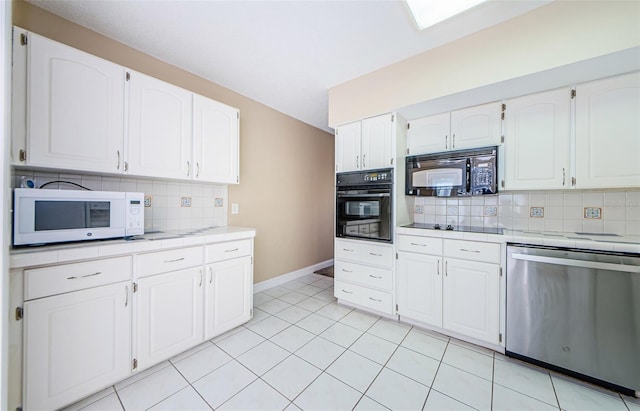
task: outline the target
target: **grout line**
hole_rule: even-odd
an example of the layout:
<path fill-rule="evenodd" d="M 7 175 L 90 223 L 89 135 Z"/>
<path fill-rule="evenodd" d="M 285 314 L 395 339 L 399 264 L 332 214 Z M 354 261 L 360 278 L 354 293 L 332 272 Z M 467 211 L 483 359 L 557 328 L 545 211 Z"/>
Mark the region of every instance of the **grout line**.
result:
<path fill-rule="evenodd" d="M 492 357 L 492 368 L 491 387 L 491 398 L 490 407 L 492 411 L 494 407 L 494 397 L 495 377 L 495 363 L 496 361 L 495 356 L 495 352 Z"/>
<path fill-rule="evenodd" d="M 554 381 L 550 372 L 547 371 L 547 373 L 551 382 L 555 397 L 556 397 L 557 405 L 558 405 L 558 409 L 561 409 L 559 398 L 555 385 Z"/>

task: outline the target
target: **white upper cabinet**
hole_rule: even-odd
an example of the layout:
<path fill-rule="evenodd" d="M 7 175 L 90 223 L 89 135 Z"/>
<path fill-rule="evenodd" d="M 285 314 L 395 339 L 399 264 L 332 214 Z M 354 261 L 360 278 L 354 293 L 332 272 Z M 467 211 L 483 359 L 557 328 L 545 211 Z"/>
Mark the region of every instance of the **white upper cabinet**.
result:
<path fill-rule="evenodd" d="M 352 171 L 360 169 L 361 159 L 360 161 L 361 149 L 361 122 L 357 122 L 348 124 L 337 128 L 335 138 L 336 171 L 341 172 Z"/>
<path fill-rule="evenodd" d="M 412 155 L 434 153 L 446 151 L 489 146 L 500 144 L 501 136 L 501 106 L 499 102 L 486 104 L 417 119 L 409 122 L 408 139 L 408 154 Z"/>
<path fill-rule="evenodd" d="M 373 169 L 391 167 L 393 155 L 392 151 L 393 147 L 393 124 L 392 113 L 362 120 L 362 137 L 361 139 L 362 169 Z"/>
<path fill-rule="evenodd" d="M 576 188 L 640 187 L 640 72 L 630 74 L 579 85 L 576 88 Z"/>
<path fill-rule="evenodd" d="M 505 119 L 505 165 L 503 189 L 512 190 L 561 189 L 570 187 L 570 152 L 569 148 L 571 124 L 571 89 L 564 88 L 512 99 L 506 102 Z"/>
<path fill-rule="evenodd" d="M 205 181 L 221 183 L 239 183 L 239 113 L 237 109 L 200 95 L 193 94 L 193 165 L 192 178 L 199 181 Z"/>
<path fill-rule="evenodd" d="M 501 136 L 501 103 L 494 102 L 451 112 L 451 141 L 448 149 L 456 150 L 489 146 L 500 144 Z"/>
<path fill-rule="evenodd" d="M 13 47 L 27 47 L 27 118 L 26 161 L 19 164 L 88 171 L 119 172 L 123 169 L 124 91 L 125 72 L 123 67 L 35 34 L 29 32 L 27 45 L 17 44 Z"/>
<path fill-rule="evenodd" d="M 336 159 L 336 172 L 342 172 L 392 167 L 394 152 L 394 114 L 390 113 L 341 126 L 336 129 L 335 149 Z"/>
<path fill-rule="evenodd" d="M 128 150 L 127 156 L 128 172 L 135 175 L 183 179 L 190 179 L 195 168 L 191 158 L 192 93 L 186 90 L 146 75 L 131 71 L 130 82 Z"/>

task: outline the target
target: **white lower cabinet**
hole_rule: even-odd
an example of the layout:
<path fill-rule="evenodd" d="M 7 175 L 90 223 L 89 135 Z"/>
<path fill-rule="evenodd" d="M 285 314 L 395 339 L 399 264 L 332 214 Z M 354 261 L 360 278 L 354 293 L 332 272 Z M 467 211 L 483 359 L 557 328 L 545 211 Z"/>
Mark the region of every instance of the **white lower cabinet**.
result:
<path fill-rule="evenodd" d="M 24 410 L 55 410 L 76 401 L 128 376 L 131 372 L 131 281 L 127 281 L 24 302 L 25 323 L 24 328 Z"/>
<path fill-rule="evenodd" d="M 251 257 L 247 256 L 207 265 L 207 280 L 205 290 L 205 339 L 210 339 L 248 321 L 251 317 L 253 272 Z"/>
<path fill-rule="evenodd" d="M 499 307 L 500 245 L 495 243 L 483 243 L 470 241 L 428 238 L 401 235 L 398 242 L 399 246 L 397 269 L 397 310 L 400 317 L 453 332 L 459 335 L 497 345 L 499 341 Z M 418 246 L 430 245 L 420 252 Z"/>
<path fill-rule="evenodd" d="M 139 369 L 144 369 L 190 348 L 203 341 L 203 296 L 204 274 L 202 266 L 177 271 L 143 278 L 138 280 L 137 299 L 137 364 Z"/>
<path fill-rule="evenodd" d="M 391 245 L 366 242 L 362 241 L 335 239 L 335 253 L 334 270 L 335 282 L 334 293 L 335 297 L 342 301 L 376 311 L 380 313 L 391 315 L 394 313 L 393 304 L 393 249 Z"/>

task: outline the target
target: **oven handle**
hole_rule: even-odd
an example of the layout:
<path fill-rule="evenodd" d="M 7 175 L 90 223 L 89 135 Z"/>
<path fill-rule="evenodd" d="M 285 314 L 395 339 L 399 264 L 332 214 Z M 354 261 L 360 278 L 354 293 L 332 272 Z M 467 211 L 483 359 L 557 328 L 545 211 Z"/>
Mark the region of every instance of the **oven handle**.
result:
<path fill-rule="evenodd" d="M 525 254 L 514 253 L 511 258 L 518 260 L 537 262 L 559 265 L 598 269 L 634 273 L 640 273 L 640 266 L 632 266 L 620 264 L 587 261 L 552 257 L 540 256 Z"/>
<path fill-rule="evenodd" d="M 389 197 L 390 193 L 369 194 L 342 194 L 338 193 L 337 196 L 343 198 L 347 197 L 351 198 L 358 197 Z"/>

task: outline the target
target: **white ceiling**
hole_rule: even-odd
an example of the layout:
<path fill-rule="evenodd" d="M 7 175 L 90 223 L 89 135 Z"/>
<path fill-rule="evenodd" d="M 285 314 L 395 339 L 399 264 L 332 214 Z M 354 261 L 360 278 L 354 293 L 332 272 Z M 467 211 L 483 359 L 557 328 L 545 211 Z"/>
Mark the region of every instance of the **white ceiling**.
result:
<path fill-rule="evenodd" d="M 318 128 L 328 131 L 328 88 L 339 84 L 504 21 L 550 2 L 552 0 L 492 0 L 460 15 L 423 31 L 418 31 L 403 1 L 397 0 L 363 0 L 215 1 L 172 0 L 158 1 L 126 0 L 27 0 L 32 4 L 239 93 Z"/>

